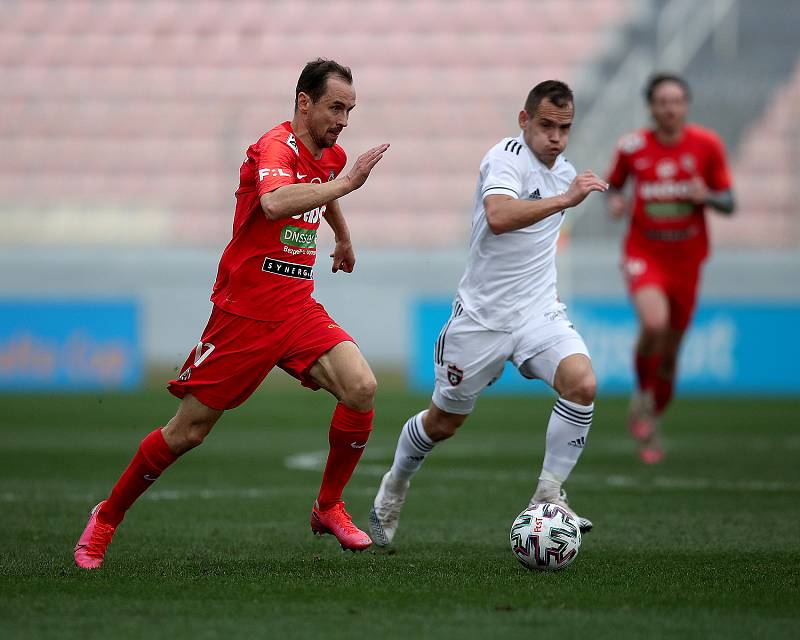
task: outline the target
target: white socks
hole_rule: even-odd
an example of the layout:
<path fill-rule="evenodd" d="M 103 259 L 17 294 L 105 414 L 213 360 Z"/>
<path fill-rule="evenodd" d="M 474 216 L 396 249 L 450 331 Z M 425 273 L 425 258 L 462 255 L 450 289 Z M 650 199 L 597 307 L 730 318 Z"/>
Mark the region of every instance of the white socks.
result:
<path fill-rule="evenodd" d="M 551 413 L 546 436 L 546 448 L 543 466 L 535 496 L 537 500 L 549 497 L 556 497 L 560 494 L 561 485 L 567 479 L 582 453 L 592 421 L 594 403 L 584 406 L 559 397 Z"/>
<path fill-rule="evenodd" d="M 425 410 L 408 419 L 403 428 L 399 437 L 395 456 L 391 471 L 391 478 L 402 485 L 406 485 L 421 466 L 426 456 L 432 450 L 436 443 L 429 438 L 424 429 L 422 420 Z"/>

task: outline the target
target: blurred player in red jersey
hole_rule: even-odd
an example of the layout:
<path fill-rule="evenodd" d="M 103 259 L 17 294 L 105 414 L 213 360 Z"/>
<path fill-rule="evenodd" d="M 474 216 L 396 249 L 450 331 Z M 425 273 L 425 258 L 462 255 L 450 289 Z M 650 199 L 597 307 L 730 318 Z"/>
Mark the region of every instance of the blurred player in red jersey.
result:
<path fill-rule="evenodd" d="M 680 345 L 693 313 L 702 264 L 708 254 L 708 239 L 705 216 L 707 206 L 725 214 L 733 213 L 734 201 L 723 143 L 713 131 L 686 122 L 690 96 L 689 85 L 680 75 L 655 74 L 647 84 L 645 94 L 655 126 L 628 134 L 621 139 L 608 179 L 611 187 L 608 203 L 611 217 L 622 218 L 630 211 L 630 224 L 624 244 L 623 270 L 639 321 L 640 329 L 635 351 L 635 365 L 639 387 L 632 397 L 628 428 L 639 443 L 641 461 L 650 464 L 661 462 L 663 454 L 658 428 L 659 418 L 672 397 Z M 632 207 L 620 191 L 629 177 L 634 179 Z"/>
<path fill-rule="evenodd" d="M 333 533 L 344 549 L 361 550 L 371 545 L 370 537 L 354 525 L 340 496 L 363 452 L 372 428 L 375 377 L 353 340 L 312 297 L 317 230 L 323 217 L 335 233 L 332 270 L 353 271 L 355 258 L 348 228 L 337 199 L 361 187 L 389 145 L 376 146 L 360 156 L 347 174 L 341 174 L 347 160 L 344 151 L 336 143 L 356 103 L 350 69 L 329 60 L 318 59 L 305 65 L 297 83 L 294 118 L 271 129 L 249 148 L 241 168 L 232 238 L 223 253 L 211 299 L 214 305 L 208 325 L 177 378 L 168 384 L 169 392 L 182 399 L 175 417 L 145 437 L 131 462 L 106 499 L 93 508 L 89 521 L 75 549 L 75 561 L 81 568 L 100 568 L 109 542 L 129 507 L 173 461 L 202 442 L 224 411 L 242 404 L 256 389 L 274 366 L 279 366 L 313 390 L 324 388 L 338 399 L 329 430 L 330 450 L 319 494 L 311 513 L 311 528 L 316 534 Z"/>

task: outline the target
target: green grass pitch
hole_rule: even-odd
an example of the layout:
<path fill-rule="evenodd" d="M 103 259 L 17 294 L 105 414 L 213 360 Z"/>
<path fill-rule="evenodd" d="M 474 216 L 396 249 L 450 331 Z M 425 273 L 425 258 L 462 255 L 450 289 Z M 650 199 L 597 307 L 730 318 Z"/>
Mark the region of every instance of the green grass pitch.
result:
<path fill-rule="evenodd" d="M 0 638 L 421 638 L 587 637 L 592 638 L 797 638 L 800 627 L 800 436 L 797 399 L 677 399 L 665 422 L 669 456 L 662 465 L 648 469 L 639 463 L 624 428 L 625 400 L 600 397 L 584 456 L 567 486 L 573 506 L 596 523 L 573 566 L 554 574 L 528 572 L 519 566 L 509 550 L 508 529 L 529 498 L 540 467 L 550 398 L 485 396 L 460 434 L 437 449 L 415 479 L 393 549 L 344 554 L 332 537 L 314 538 L 307 519 L 320 479 L 332 399 L 325 394 L 268 382 L 245 406 L 225 415 L 205 444 L 171 467 L 129 513 L 110 548 L 104 569 L 85 573 L 74 566 L 71 553 L 91 506 L 106 494 L 142 437 L 173 414 L 176 402 L 164 391 L 148 390 L 129 395 L 1 396 L 0 437 Z M 380 476 L 389 465 L 399 429 L 406 417 L 427 404 L 427 398 L 394 388 L 379 389 L 375 432 L 344 499 L 362 528 Z"/>

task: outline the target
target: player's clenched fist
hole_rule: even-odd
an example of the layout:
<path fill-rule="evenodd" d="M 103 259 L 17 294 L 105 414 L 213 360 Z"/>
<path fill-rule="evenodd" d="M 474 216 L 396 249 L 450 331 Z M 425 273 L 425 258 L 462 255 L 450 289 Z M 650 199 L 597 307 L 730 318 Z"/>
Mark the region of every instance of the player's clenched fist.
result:
<path fill-rule="evenodd" d="M 587 170 L 577 175 L 564 195 L 567 201 L 567 207 L 574 207 L 580 203 L 593 191 L 605 192 L 608 188 L 608 184 L 591 171 Z"/>
<path fill-rule="evenodd" d="M 383 156 L 383 155 L 390 145 L 385 143 L 372 148 L 360 155 L 348 173 L 347 178 L 352 190 L 357 189 L 365 183 L 372 169 Z"/>

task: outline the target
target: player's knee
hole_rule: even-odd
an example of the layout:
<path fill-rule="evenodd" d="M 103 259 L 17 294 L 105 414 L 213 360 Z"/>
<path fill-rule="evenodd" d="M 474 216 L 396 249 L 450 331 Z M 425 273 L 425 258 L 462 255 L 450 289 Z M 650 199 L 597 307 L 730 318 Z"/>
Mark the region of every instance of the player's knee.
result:
<path fill-rule="evenodd" d="M 441 415 L 438 416 L 432 415 L 430 411 L 426 416 L 424 423 L 425 432 L 435 443 L 449 438 L 453 436 L 466 419 L 466 416 L 454 415 L 449 415 L 445 416 Z"/>
<path fill-rule="evenodd" d="M 372 408 L 375 394 L 377 389 L 377 382 L 372 372 L 361 376 L 349 384 L 343 391 L 341 401 L 350 408 L 360 411 L 368 411 Z"/>
<path fill-rule="evenodd" d="M 177 455 L 181 455 L 202 444 L 205 438 L 213 427 L 214 421 L 204 420 L 187 420 L 173 419 L 167 425 L 164 432 L 164 437 L 171 450 Z"/>
<path fill-rule="evenodd" d="M 644 317 L 641 322 L 641 330 L 644 338 L 651 341 L 659 341 L 664 339 L 669 329 L 669 323 L 668 318 L 654 315 L 649 317 Z"/>
<path fill-rule="evenodd" d="M 589 405 L 593 403 L 596 395 L 596 379 L 593 372 L 589 370 L 572 379 L 564 393 L 560 394 L 564 399 L 583 405 Z"/>
<path fill-rule="evenodd" d="M 183 443 L 186 451 L 194 448 L 202 444 L 209 431 L 198 428 L 195 429 L 191 429 L 186 433 L 184 434 Z"/>

